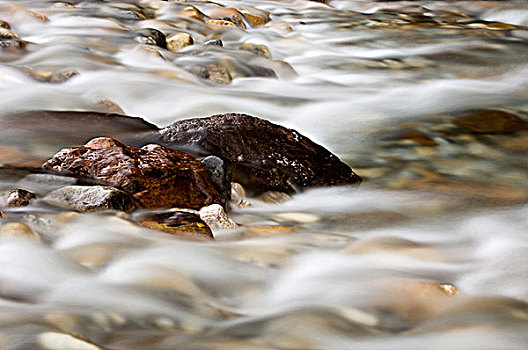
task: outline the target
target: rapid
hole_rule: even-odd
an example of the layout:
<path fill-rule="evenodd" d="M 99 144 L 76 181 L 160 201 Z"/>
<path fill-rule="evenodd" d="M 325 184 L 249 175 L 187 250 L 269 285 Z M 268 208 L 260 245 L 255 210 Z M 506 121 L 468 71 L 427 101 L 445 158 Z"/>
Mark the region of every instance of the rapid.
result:
<path fill-rule="evenodd" d="M 77 215 L 39 204 L 9 212 L 7 220 L 25 223 L 41 237 L 39 241 L 0 237 L 0 349 L 413 349 L 526 349 L 528 341 L 528 132 L 523 130 L 481 132 L 456 120 L 474 110 L 501 110 L 528 121 L 528 3 L 524 1 L 326 1 L 282 0 L 214 1 L 64 1 L 0 0 L 0 20 L 9 23 L 11 32 L 27 43 L 24 50 L 0 47 L 0 120 L 9 113 L 36 110 L 67 110 L 113 112 L 139 117 L 162 128 L 180 119 L 230 112 L 248 113 L 294 129 L 337 154 L 364 179 L 359 187 L 311 188 L 282 203 L 268 203 L 256 197 L 245 198 L 252 206 L 231 208 L 230 217 L 240 225 L 237 229 L 217 233 L 213 242 L 186 241 L 136 225 L 125 214 L 111 211 Z M 37 139 L 23 129 L 0 129 L 0 163 L 14 151 L 34 159 L 47 159 L 64 146 L 75 146 L 54 133 L 56 124 L 38 126 L 48 135 Z M 270 19 L 265 25 L 210 29 L 203 21 L 181 14 L 189 6 L 209 16 L 223 7 L 259 15 L 268 12 Z M 176 52 L 138 42 L 136 32 L 151 27 L 166 33 L 185 31 L 193 36 L 195 44 Z M 0 172 L 0 189 L 24 188 L 41 194 L 58 184 L 40 183 L 18 172 Z M 229 84 L 201 78 L 194 67 L 208 67 L 218 61 L 229 70 Z M 220 37 L 223 47 L 202 44 Z M 270 69 L 276 76 L 264 76 Z"/>

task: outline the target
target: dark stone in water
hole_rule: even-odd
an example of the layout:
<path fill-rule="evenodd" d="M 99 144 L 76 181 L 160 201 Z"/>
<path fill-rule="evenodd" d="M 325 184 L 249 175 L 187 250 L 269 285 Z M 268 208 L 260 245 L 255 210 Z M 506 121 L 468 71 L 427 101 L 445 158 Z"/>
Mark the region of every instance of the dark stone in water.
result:
<path fill-rule="evenodd" d="M 161 130 L 162 140 L 167 146 L 180 149 L 199 148 L 206 154 L 215 155 L 225 160 L 233 174 L 233 180 L 242 184 L 248 189 L 258 192 L 269 190 L 292 192 L 307 187 L 357 184 L 361 182 L 361 178 L 329 151 L 295 131 L 249 115 L 228 113 L 204 118 L 198 118 L 179 121 Z"/>
<path fill-rule="evenodd" d="M 214 156 L 208 156 L 200 162 L 207 168 L 211 175 L 211 179 L 219 193 L 223 195 L 227 202 L 231 199 L 231 185 L 232 175 L 228 168 L 226 163 L 221 158 Z"/>
<path fill-rule="evenodd" d="M 204 42 L 205 47 L 206 46 L 216 46 L 223 47 L 223 43 L 221 39 L 213 39 L 215 40 L 211 40 Z"/>
<path fill-rule="evenodd" d="M 47 194 L 43 199 L 47 203 L 61 207 L 70 208 L 83 212 L 89 212 L 101 210 L 115 210 L 128 212 L 136 208 L 134 199 L 128 193 L 109 186 L 66 186 L 53 191 Z"/>
<path fill-rule="evenodd" d="M 163 48 L 167 48 L 166 41 L 166 36 L 160 31 L 156 29 L 150 28 L 145 28 L 135 32 L 135 39 L 139 42 L 145 44 L 158 46 Z"/>
<path fill-rule="evenodd" d="M 150 144 L 139 149 L 127 146 L 111 138 L 101 137 L 92 140 L 83 146 L 63 149 L 44 164 L 42 168 L 61 174 L 90 179 L 99 184 L 112 186 L 131 194 L 142 207 L 153 209 L 177 207 L 197 209 L 215 203 L 226 206 L 226 200 L 218 192 L 211 181 L 209 172 L 203 165 L 189 154 L 154 144 Z"/>
<path fill-rule="evenodd" d="M 118 139 L 128 145 L 135 146 L 142 146 L 151 142 L 156 142 L 157 132 L 158 128 L 154 125 L 138 118 L 109 113 L 65 111 L 30 111 L 0 116 L 0 143 L 11 135 L 20 135 L 21 142 L 27 140 L 33 144 L 42 144 L 60 147 L 83 144 L 95 137 L 106 136 Z"/>

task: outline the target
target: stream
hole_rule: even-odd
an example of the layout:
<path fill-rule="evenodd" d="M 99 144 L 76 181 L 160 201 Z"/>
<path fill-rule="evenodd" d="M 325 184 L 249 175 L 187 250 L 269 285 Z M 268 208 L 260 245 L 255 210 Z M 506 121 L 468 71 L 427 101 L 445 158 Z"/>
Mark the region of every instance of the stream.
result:
<path fill-rule="evenodd" d="M 364 179 L 359 187 L 316 188 L 293 194 L 288 200 L 275 204 L 258 197 L 245 197 L 246 207 L 233 204 L 229 215 L 240 227 L 216 233 L 214 242 L 187 241 L 134 224 L 127 214 L 113 211 L 79 214 L 35 202 L 28 207 L 11 209 L 0 223 L 25 223 L 40 239 L 33 240 L 2 237 L 0 226 L 0 349 L 108 349 L 524 349 L 528 348 L 528 63 L 528 1 L 460 1 L 258 0 L 178 1 L 0 0 L 0 75 L 0 125 L 9 114 L 36 110 L 109 112 L 139 117 L 162 128 L 180 119 L 231 112 L 246 113 L 295 130 L 332 151 Z M 39 136 L 25 127 L 0 128 L 0 163 L 48 159 L 65 146 L 79 146 L 52 121 L 39 125 Z M 41 194 L 65 184 L 46 183 L 24 172 L 0 171 L 0 190 L 23 188 Z M 167 35 L 188 32 L 195 44 L 173 51 L 152 44 L 144 29 L 155 28 Z M 477 111 L 497 111 L 487 126 Z"/>

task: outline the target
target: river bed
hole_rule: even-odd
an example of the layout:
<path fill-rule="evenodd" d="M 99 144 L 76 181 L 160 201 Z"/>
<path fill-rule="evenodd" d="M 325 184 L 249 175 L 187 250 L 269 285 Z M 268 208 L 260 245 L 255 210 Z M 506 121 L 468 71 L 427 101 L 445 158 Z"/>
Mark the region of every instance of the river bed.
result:
<path fill-rule="evenodd" d="M 528 4 L 523 1 L 262 1 L 58 1 L 0 1 L 0 20 L 9 23 L 10 46 L 0 47 L 0 121 L 10 113 L 37 110 L 67 110 L 113 112 L 139 117 L 162 128 L 180 119 L 230 112 L 247 113 L 293 129 L 330 149 L 364 178 L 361 186 L 310 189 L 280 203 L 268 203 L 257 197 L 244 198 L 250 207 L 233 206 L 230 215 L 241 227 L 216 233 L 215 242 L 191 242 L 136 225 L 125 214 L 112 211 L 79 215 L 40 204 L 10 211 L 2 221 L 25 223 L 40 237 L 38 241 L 0 237 L 0 345 L 1 349 L 432 349 L 525 349 L 528 345 L 528 129 Z M 0 129 L 0 164 L 49 158 L 64 146 L 77 146 L 51 122 L 39 137 L 23 128 Z M 174 52 L 149 43 L 140 33 L 143 28 L 155 28 L 166 34 L 185 32 L 193 37 L 195 43 Z M 25 173 L 0 173 L 0 189 L 24 188 L 44 193 L 57 184 L 43 184 Z M 494 110 L 489 125 L 473 113 Z M 226 17 L 234 26 L 205 22 Z M 222 47 L 208 41 L 222 39 Z"/>

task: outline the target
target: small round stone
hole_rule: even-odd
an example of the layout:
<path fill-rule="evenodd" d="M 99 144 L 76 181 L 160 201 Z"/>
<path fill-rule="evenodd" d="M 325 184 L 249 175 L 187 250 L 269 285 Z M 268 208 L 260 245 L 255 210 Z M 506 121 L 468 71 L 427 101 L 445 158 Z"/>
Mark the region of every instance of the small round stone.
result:
<path fill-rule="evenodd" d="M 139 42 L 145 44 L 158 46 L 163 48 L 167 48 L 166 38 L 164 34 L 160 31 L 156 29 L 152 28 L 143 28 L 145 29 L 138 30 L 135 34 L 135 39 Z"/>
<path fill-rule="evenodd" d="M 33 193 L 23 189 L 15 189 L 11 191 L 10 191 L 7 197 L 7 199 L 6 203 L 8 207 L 21 207 L 29 205 L 31 200 L 36 198 L 36 195 Z"/>
<path fill-rule="evenodd" d="M 238 227 L 236 223 L 228 217 L 223 208 L 223 207 L 217 204 L 213 204 L 206 207 L 201 208 L 199 212 L 201 219 L 210 227 L 213 232 L 216 230 L 221 230 L 232 229 Z"/>
<path fill-rule="evenodd" d="M 213 39 L 215 40 L 211 40 L 204 42 L 204 46 L 216 46 L 223 47 L 223 43 L 221 39 Z"/>
<path fill-rule="evenodd" d="M 247 196 L 244 188 L 241 184 L 236 182 L 232 182 L 231 185 L 231 197 L 233 200 L 237 200 L 243 198 L 244 198 Z"/>
<path fill-rule="evenodd" d="M 236 24 L 230 21 L 226 20 L 218 20 L 214 19 L 216 20 L 207 20 L 205 21 L 206 23 L 214 26 L 225 27 L 232 27 L 236 28 Z"/>
<path fill-rule="evenodd" d="M 9 222 L 0 227 L 0 237 L 4 237 L 25 238 L 37 240 L 39 239 L 38 235 L 28 226 L 22 223 L 16 222 Z"/>
<path fill-rule="evenodd" d="M 191 35 L 187 33 L 177 33 L 167 37 L 166 41 L 167 49 L 170 51 L 178 51 L 185 47 L 189 46 L 194 44 L 194 41 Z"/>

